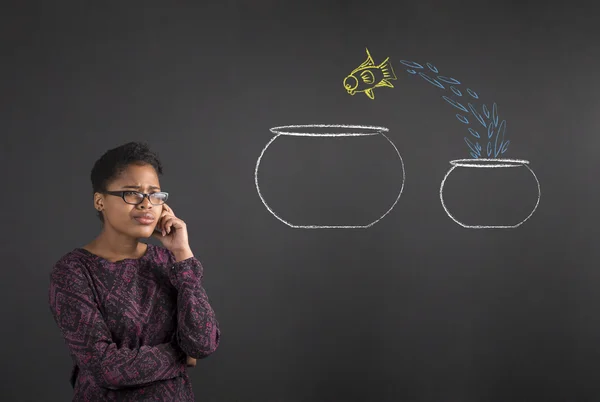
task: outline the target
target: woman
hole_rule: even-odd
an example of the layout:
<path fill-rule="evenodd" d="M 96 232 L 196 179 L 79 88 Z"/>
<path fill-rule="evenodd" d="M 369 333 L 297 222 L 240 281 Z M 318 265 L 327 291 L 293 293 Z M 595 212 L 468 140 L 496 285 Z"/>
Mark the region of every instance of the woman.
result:
<path fill-rule="evenodd" d="M 161 191 L 158 176 L 162 174 L 162 163 L 144 144 L 132 142 L 107 151 L 95 164 L 91 173 L 95 207 L 103 224 L 101 232 L 93 241 L 64 255 L 54 266 L 50 275 L 49 299 L 50 309 L 66 343 L 73 361 L 71 384 L 74 389 L 74 401 L 195 401 L 186 367 L 195 367 L 196 361 L 213 353 L 218 347 L 220 336 L 219 325 L 202 284 L 203 267 L 195 257 L 189 245 L 186 225 L 166 203 L 168 193 Z M 151 237 L 158 238 L 164 247 L 143 243 L 138 239 Z"/>

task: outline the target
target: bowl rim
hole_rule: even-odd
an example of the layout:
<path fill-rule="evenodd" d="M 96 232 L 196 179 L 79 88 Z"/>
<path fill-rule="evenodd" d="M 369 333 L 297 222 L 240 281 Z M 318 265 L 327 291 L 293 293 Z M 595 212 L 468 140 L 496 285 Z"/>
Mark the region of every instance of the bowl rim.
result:
<path fill-rule="evenodd" d="M 275 134 L 282 135 L 300 136 L 323 137 L 354 136 L 364 136 L 377 135 L 383 132 L 389 132 L 388 128 L 380 126 L 359 125 L 347 124 L 304 124 L 302 125 L 289 125 L 270 128 L 270 131 Z M 338 128 L 354 130 L 364 130 L 362 131 L 336 133 L 327 133 L 301 132 L 297 129 L 305 129 L 307 128 Z"/>
<path fill-rule="evenodd" d="M 451 160 L 450 164 L 457 167 L 488 168 L 511 167 L 518 167 L 523 166 L 529 164 L 528 160 L 517 159 L 495 158 L 472 158 L 470 159 L 463 159 Z"/>

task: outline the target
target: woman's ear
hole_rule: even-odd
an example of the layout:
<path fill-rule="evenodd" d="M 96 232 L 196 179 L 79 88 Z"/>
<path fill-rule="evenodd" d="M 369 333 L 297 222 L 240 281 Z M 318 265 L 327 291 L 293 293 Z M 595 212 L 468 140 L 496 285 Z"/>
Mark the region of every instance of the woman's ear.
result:
<path fill-rule="evenodd" d="M 95 193 L 94 198 L 94 208 L 101 212 L 104 207 L 102 194 L 96 193 Z"/>

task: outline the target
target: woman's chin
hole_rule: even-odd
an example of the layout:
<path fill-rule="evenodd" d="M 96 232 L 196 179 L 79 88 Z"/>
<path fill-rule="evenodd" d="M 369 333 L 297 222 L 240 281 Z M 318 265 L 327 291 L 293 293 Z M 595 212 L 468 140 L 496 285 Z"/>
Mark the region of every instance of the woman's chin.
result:
<path fill-rule="evenodd" d="M 132 234 L 136 237 L 143 238 L 147 238 L 151 237 L 154 231 L 154 227 L 147 226 L 149 227 L 139 227 L 132 231 Z"/>

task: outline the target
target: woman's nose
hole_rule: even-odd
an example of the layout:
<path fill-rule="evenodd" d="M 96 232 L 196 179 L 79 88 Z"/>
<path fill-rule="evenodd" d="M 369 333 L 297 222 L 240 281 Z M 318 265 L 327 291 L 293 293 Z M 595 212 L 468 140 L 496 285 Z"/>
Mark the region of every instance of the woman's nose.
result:
<path fill-rule="evenodd" d="M 141 203 L 138 205 L 142 208 L 147 208 L 152 207 L 152 204 L 151 204 L 148 196 L 145 196 Z"/>

